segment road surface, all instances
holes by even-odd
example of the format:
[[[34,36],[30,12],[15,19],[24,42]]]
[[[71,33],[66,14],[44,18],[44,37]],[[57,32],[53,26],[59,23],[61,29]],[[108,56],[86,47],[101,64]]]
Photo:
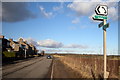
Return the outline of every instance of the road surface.
[[[6,78],[45,78],[50,68],[51,62],[52,64],[52,59],[48,59],[45,57],[40,57],[38,58],[33,60],[27,61],[20,63],[8,66],[4,68],[3,66],[3,79]]]

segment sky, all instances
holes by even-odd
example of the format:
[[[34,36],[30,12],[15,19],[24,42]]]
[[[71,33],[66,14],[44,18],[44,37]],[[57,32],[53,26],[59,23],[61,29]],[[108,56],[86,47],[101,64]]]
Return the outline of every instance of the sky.
[[[92,19],[92,16],[96,15],[95,10],[96,6],[100,4],[104,4],[108,6],[108,18],[107,23],[111,23],[110,24],[109,28],[107,28],[107,55],[118,55],[118,2],[91,2],[78,2],[72,1],[74,2],[2,2],[2,17],[2,28],[2,35],[4,35],[6,39],[12,38],[16,41],[21,37],[29,43],[30,43],[34,44],[39,51],[45,50],[46,52],[53,53],[65,53],[86,54],[103,54],[103,32],[102,28],[98,28],[98,24],[102,22],[103,21],[96,21]]]

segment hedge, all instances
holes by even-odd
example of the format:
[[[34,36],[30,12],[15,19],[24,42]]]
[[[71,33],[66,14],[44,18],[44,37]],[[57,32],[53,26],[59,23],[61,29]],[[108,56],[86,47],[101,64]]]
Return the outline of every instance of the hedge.
[[[15,57],[15,54],[17,53],[13,52],[10,52],[4,51],[3,54],[5,57]]]

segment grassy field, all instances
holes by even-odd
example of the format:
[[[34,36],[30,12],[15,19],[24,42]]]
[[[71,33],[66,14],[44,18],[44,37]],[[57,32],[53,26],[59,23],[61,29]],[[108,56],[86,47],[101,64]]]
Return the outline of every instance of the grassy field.
[[[62,62],[73,69],[75,71],[79,72],[82,76],[82,78],[103,78],[103,69],[104,71],[103,66],[103,60],[104,62],[103,57],[102,55],[86,55],[70,54],[57,54],[53,56],[56,57],[60,59],[61,61]],[[112,78],[117,78],[118,80],[119,76],[120,70],[119,71],[120,65],[120,56],[107,56],[107,72],[109,72],[109,76],[107,77]]]

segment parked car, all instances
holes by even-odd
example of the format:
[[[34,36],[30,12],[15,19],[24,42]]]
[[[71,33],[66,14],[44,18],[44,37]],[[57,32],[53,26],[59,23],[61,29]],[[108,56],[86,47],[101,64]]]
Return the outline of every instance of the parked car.
[[[52,59],[52,57],[53,56],[49,55],[48,54],[47,59]]]

